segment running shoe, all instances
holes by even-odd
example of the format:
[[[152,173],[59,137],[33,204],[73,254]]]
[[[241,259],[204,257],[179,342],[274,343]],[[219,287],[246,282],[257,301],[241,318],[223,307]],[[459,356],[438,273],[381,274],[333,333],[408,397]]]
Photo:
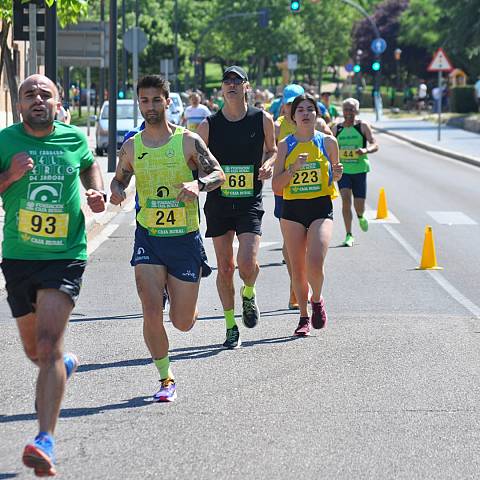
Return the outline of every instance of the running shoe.
[[[292,288],[290,291],[290,296],[288,305],[288,309],[293,310],[297,310],[299,309],[299,305],[298,303],[294,292]]]
[[[354,243],[354,237],[349,232],[346,236],[345,240],[343,243],[344,246],[349,247],[353,247]]]
[[[311,331],[311,325],[310,318],[308,317],[300,317],[300,319],[297,327],[294,332],[295,337],[296,336],[309,336]]]
[[[69,352],[64,354],[63,358],[65,366],[67,381],[77,369],[79,365],[79,361],[77,357],[74,353]]]
[[[311,301],[312,309],[312,314],[311,318],[313,329],[319,329],[324,328],[326,324],[328,319],[325,307],[325,303],[322,295],[319,302],[315,302]]]
[[[254,328],[257,324],[260,317],[260,312],[256,304],[255,299],[255,295],[250,299],[243,296],[244,287],[241,287],[241,290],[243,313],[242,317],[245,327],[250,328]]]
[[[367,232],[369,227],[368,220],[363,216],[359,217],[358,218],[360,227],[363,232]]]
[[[166,313],[169,311],[169,296],[167,287],[165,285],[165,289],[163,293],[163,312]]]
[[[238,328],[235,324],[234,326],[226,331],[226,339],[224,343],[223,344],[224,347],[228,349],[235,349],[240,347],[241,345],[241,341],[239,338],[239,332]]]
[[[69,352],[64,354],[63,358],[66,372],[66,379],[68,380],[73,374],[77,369],[79,365],[79,361],[77,357],[74,353]],[[37,399],[35,398],[34,406],[35,412],[39,412],[38,411]]]
[[[22,459],[25,466],[29,468],[33,468],[36,476],[42,477],[45,476],[56,476],[54,449],[54,441],[52,436],[46,433],[40,433],[34,439],[33,443],[26,445],[24,450]]]
[[[153,399],[156,402],[174,402],[177,396],[176,391],[176,385],[174,379],[170,378],[165,379],[160,381],[161,385],[160,389],[154,394]]]

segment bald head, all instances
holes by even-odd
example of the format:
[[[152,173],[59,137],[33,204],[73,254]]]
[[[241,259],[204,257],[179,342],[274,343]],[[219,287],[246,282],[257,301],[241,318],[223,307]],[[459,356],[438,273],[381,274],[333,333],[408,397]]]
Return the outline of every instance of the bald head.
[[[24,126],[31,135],[42,136],[50,133],[53,129],[55,116],[61,105],[59,98],[58,90],[54,82],[44,75],[35,74],[28,77],[22,82],[19,88],[19,100],[17,106],[17,110],[21,114]]]
[[[19,98],[21,98],[24,93],[31,90],[42,89],[50,90],[56,100],[59,96],[58,90],[56,84],[49,78],[44,75],[39,74],[35,74],[28,77],[20,84],[19,89]]]

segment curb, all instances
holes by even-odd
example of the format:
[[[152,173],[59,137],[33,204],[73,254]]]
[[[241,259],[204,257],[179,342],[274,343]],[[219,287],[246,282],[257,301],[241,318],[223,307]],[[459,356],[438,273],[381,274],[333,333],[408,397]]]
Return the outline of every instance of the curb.
[[[394,137],[418,147],[431,152],[458,160],[475,166],[480,167],[480,159],[466,155],[460,154],[447,149],[441,148],[427,143],[412,139],[412,138],[390,131],[387,129],[382,128],[372,125],[373,128],[377,131]]]
[[[115,216],[121,212],[118,208],[119,207],[107,202],[107,207],[105,211],[101,213],[97,214],[92,213],[88,206],[86,204],[82,204],[82,209],[84,214],[85,220],[85,227],[88,235],[97,227],[103,227],[111,221]],[[126,190],[126,198],[125,202],[127,202],[134,196],[136,191],[135,183],[136,182],[132,181]]]

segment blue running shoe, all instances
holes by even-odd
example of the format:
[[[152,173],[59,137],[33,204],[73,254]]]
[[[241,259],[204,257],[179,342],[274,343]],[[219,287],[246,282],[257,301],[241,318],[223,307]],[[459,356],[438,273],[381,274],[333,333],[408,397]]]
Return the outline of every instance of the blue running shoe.
[[[40,477],[47,476],[56,476],[54,449],[54,440],[52,436],[44,432],[40,432],[35,438],[33,442],[25,446],[22,459],[25,466],[34,469],[36,475]]]
[[[174,379],[168,378],[161,380],[161,386],[159,390],[154,394],[153,399],[156,402],[171,402],[175,401],[177,395],[176,392],[176,385]]]
[[[79,361],[77,357],[74,353],[68,353],[64,354],[63,358],[65,366],[66,373],[66,377],[68,380],[71,376],[77,369],[79,365]]]
[[[63,358],[65,366],[67,381],[77,369],[79,365],[79,361],[77,357],[74,353],[69,352],[64,354]],[[35,412],[38,412],[37,400],[36,398],[34,404]]]

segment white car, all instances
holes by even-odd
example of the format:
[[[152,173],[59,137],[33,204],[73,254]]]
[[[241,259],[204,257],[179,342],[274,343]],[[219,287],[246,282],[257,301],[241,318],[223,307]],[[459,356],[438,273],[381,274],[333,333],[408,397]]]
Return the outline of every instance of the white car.
[[[117,130],[116,134],[117,142],[117,149],[121,148],[125,134],[134,128],[133,107],[133,99],[119,100],[117,102]],[[96,154],[100,156],[106,152],[108,147],[108,129],[109,103],[107,100],[102,106],[100,113],[97,119],[96,130]],[[184,110],[180,95],[177,93],[170,93],[172,101],[168,111],[168,120],[173,123],[180,125]],[[144,120],[138,109],[137,128]]]

